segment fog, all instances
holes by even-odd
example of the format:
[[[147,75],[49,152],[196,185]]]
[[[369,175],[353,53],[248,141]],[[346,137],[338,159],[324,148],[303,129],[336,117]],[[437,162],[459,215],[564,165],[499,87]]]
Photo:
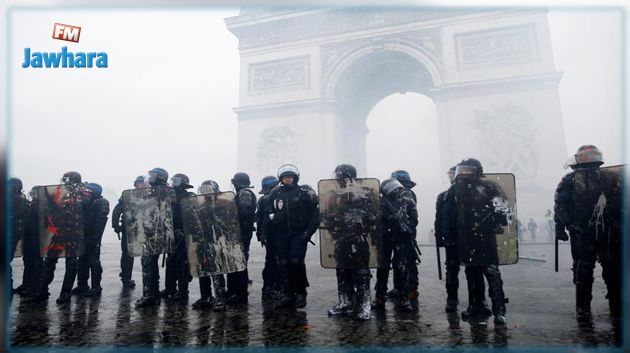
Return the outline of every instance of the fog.
[[[56,184],[65,171],[78,170],[85,180],[100,183],[112,209],[122,190],[130,188],[135,177],[158,165],[173,174],[186,173],[196,188],[205,179],[217,180],[223,190],[230,190],[230,177],[237,171],[237,115],[232,109],[239,106],[239,55],[237,38],[227,30],[224,19],[239,14],[237,9],[183,10],[138,9],[122,10],[35,10],[15,9],[10,12],[10,98],[9,161],[10,175],[21,178],[27,191],[34,185]],[[570,155],[582,144],[594,144],[603,151],[606,165],[622,163],[621,66],[621,14],[614,11],[568,11],[550,10],[548,20],[556,71],[564,73],[558,85],[567,150]],[[407,169],[416,183],[421,215],[419,240],[427,240],[432,223],[436,194],[449,186],[442,165],[452,165],[465,155],[446,161],[440,161],[436,106],[432,99],[416,92],[387,96],[372,108],[367,118],[367,175],[384,180],[394,169]],[[56,53],[62,45],[77,51],[107,51],[109,59],[108,69],[71,70],[53,69],[22,69],[24,48]],[[55,21],[82,26],[81,44],[63,43],[49,38]],[[321,170],[319,175],[307,177],[310,183],[331,176],[332,170]],[[115,241],[116,237],[108,226],[103,241]],[[551,204],[541,205],[540,218]],[[553,173],[562,174],[562,164]],[[258,191],[260,180],[252,180]]]

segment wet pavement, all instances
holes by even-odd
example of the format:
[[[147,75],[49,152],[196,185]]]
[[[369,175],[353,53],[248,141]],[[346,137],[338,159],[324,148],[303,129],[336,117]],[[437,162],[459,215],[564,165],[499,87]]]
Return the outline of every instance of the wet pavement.
[[[517,265],[501,266],[506,296],[510,298],[507,307],[508,324],[503,327],[495,327],[491,317],[487,324],[462,321],[458,314],[446,314],[444,281],[438,280],[435,247],[421,246],[423,254],[420,270],[420,294],[417,313],[400,313],[388,302],[384,311],[372,311],[372,319],[365,323],[350,317],[329,317],[326,310],[337,303],[335,271],[320,268],[318,247],[309,246],[307,257],[308,276],[310,283],[307,308],[298,310],[274,310],[271,305],[261,303],[261,273],[265,251],[257,244],[252,244],[249,273],[253,283],[250,287],[249,304],[230,308],[224,313],[193,310],[190,306],[199,296],[198,280],[194,279],[190,284],[191,294],[188,302],[164,303],[155,308],[134,309],[134,303],[141,295],[140,259],[135,260],[133,277],[138,285],[134,290],[123,290],[118,276],[120,247],[117,243],[105,243],[102,251],[104,292],[101,298],[83,298],[74,296],[70,304],[58,305],[54,302],[59,293],[65,264],[60,260],[50,289],[51,295],[47,303],[25,303],[17,294],[13,298],[11,308],[12,345],[21,347],[134,346],[138,347],[199,346],[229,347],[298,346],[320,347],[329,346],[373,346],[410,345],[424,347],[525,347],[538,346],[561,347],[571,346],[590,347],[614,346],[620,344],[619,329],[612,324],[608,314],[605,286],[598,265],[593,291],[593,325],[581,326],[575,321],[574,302],[575,291],[572,281],[570,250],[566,244],[561,247],[560,273],[555,273],[553,266],[553,243],[521,244],[521,255],[532,259],[521,259]],[[460,273],[460,311],[467,307],[466,280],[462,269]],[[22,261],[18,259],[13,263],[15,287],[21,283]],[[372,288],[376,280],[373,270]],[[162,268],[161,285],[164,277]]]

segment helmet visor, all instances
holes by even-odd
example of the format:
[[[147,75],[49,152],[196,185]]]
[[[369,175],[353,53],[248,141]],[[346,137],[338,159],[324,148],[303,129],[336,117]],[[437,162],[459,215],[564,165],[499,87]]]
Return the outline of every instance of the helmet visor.
[[[175,176],[171,178],[171,180],[173,187],[177,187],[181,186],[183,182],[183,178],[182,178],[178,176]]]
[[[478,170],[476,167],[468,165],[458,165],[456,168],[455,173],[455,177],[459,176],[460,175],[476,175],[478,174]]]

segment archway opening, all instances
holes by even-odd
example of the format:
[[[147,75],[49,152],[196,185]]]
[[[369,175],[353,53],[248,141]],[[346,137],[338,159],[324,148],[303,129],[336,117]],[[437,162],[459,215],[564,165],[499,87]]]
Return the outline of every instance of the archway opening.
[[[336,84],[335,97],[342,108],[344,129],[343,140],[343,160],[353,161],[358,167],[360,174],[378,178],[383,180],[389,177],[392,171],[399,169],[406,169],[418,184],[413,190],[418,194],[420,223],[418,229],[418,240],[424,242],[432,239],[431,231],[433,227],[435,198],[447,185],[445,174],[441,169],[436,105],[429,96],[430,89],[434,87],[434,79],[424,63],[416,57],[406,52],[388,49],[378,49],[362,56],[346,68]]]
[[[435,211],[434,207],[437,194],[447,187],[445,173],[442,169],[440,161],[437,115],[435,104],[432,99],[424,95],[416,93],[397,93],[388,96],[377,103],[367,115],[366,126],[369,131],[366,137],[366,157],[367,175],[379,178],[381,181],[389,177],[392,171],[400,169],[407,170],[417,185],[413,190],[418,196],[419,225],[417,241],[423,242],[432,241],[432,233]]]

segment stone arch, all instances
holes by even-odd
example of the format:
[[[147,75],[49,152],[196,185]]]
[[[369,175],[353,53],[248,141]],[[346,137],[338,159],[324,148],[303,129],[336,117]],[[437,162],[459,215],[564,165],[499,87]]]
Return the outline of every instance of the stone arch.
[[[348,53],[331,69],[329,74],[324,79],[326,83],[324,89],[323,96],[328,99],[334,99],[336,94],[335,90],[344,72],[359,60],[369,54],[379,51],[388,51],[404,53],[415,59],[427,69],[431,76],[433,83],[433,87],[440,87],[443,81],[443,72],[439,63],[439,59],[430,53],[425,49],[416,47],[405,43],[401,41],[392,41],[385,43],[378,49],[373,45],[364,45]]]

